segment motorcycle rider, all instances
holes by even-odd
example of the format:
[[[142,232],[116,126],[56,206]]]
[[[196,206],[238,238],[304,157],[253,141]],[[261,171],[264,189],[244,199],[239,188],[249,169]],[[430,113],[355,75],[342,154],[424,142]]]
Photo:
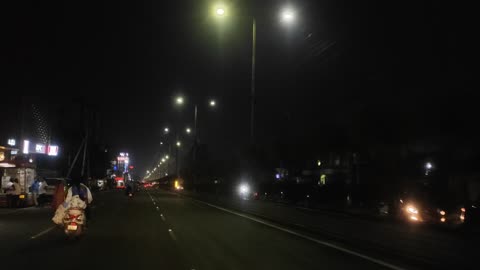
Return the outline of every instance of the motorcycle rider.
[[[133,181],[129,181],[127,183],[126,190],[126,194],[128,197],[130,193],[131,194],[133,195],[134,192]]]

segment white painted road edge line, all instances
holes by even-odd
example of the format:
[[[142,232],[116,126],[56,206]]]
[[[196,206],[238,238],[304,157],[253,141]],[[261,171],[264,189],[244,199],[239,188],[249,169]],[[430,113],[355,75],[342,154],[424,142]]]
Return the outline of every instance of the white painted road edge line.
[[[354,256],[359,257],[363,259],[385,267],[396,270],[404,270],[404,268],[399,267],[381,260],[373,258],[369,256],[347,249],[334,244],[330,243],[308,236],[274,224],[257,218],[253,217],[231,210],[215,205],[198,200],[192,199],[193,200],[209,206],[229,213],[235,215],[251,220],[276,229],[299,237],[316,243],[322,245],[335,249]]]
[[[39,237],[45,234],[46,234],[54,229],[55,229],[56,226],[53,226],[49,228],[31,237],[31,239],[34,239]]]

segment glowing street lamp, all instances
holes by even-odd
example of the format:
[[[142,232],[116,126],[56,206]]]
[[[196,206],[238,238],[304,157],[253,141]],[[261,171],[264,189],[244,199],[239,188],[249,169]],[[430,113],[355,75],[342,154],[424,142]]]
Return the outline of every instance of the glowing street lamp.
[[[427,170],[431,170],[433,168],[433,164],[431,162],[427,162],[425,165],[425,167]]]
[[[216,101],[214,100],[210,100],[209,105],[211,107],[215,107],[216,105]]]
[[[180,147],[181,146],[181,142],[179,141],[177,141],[176,144],[177,147]]]
[[[224,16],[225,14],[225,9],[221,7],[220,7],[216,9],[216,15],[219,16]]]
[[[160,161],[165,162],[166,161],[165,158],[161,158],[163,159]]]
[[[250,102],[250,138],[252,145],[255,140],[255,134],[254,130],[255,126],[255,106],[256,88],[255,90],[256,83],[255,79],[256,69],[256,43],[257,35],[256,24],[256,20],[254,16],[252,19],[252,53],[251,60],[251,86],[250,93],[251,97]],[[280,15],[280,20],[283,24],[288,25],[293,25],[297,18],[296,13],[294,9],[290,7],[286,7],[281,10]],[[224,16],[226,12],[225,8],[217,7],[216,10],[216,17],[220,18]],[[209,104],[212,105],[212,103]]]
[[[169,131],[170,131],[168,127],[167,126],[164,130],[165,133],[169,133]],[[163,144],[163,142],[160,143]]]
[[[184,98],[182,96],[178,96],[175,100],[176,105],[179,105],[180,106],[184,104]]]
[[[294,10],[290,8],[284,8],[280,14],[281,21],[286,24],[292,24],[295,20],[296,18]]]
[[[186,133],[189,134],[191,133],[191,129],[190,128],[186,128]]]

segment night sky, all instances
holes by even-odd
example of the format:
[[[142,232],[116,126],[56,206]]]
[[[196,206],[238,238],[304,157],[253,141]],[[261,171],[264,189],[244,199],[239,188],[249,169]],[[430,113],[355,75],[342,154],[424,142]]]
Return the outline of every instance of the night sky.
[[[478,45],[476,34],[474,8],[466,5],[448,5],[434,1],[306,1],[225,1],[234,12],[221,25],[210,17],[212,1],[194,0],[172,1],[12,1],[1,4],[2,16],[1,62],[2,70],[2,115],[14,111],[20,95],[38,97],[39,102],[61,104],[66,106],[77,97],[83,97],[96,105],[101,114],[103,136],[112,149],[131,152],[140,170],[147,169],[158,149],[163,127],[174,125],[179,117],[182,126],[193,125],[193,103],[199,104],[199,138],[217,151],[239,148],[248,143],[251,40],[251,18],[255,15],[257,22],[257,141],[266,145],[292,145],[300,149],[322,149],[327,146],[338,145],[368,146],[373,143],[401,144],[408,141],[447,137],[451,142],[478,144],[478,93],[473,81]],[[296,8],[299,18],[295,25],[286,27],[279,24],[277,12],[286,3]],[[180,112],[173,107],[173,97],[177,94],[185,95],[188,106]],[[205,104],[211,96],[217,99],[220,106],[212,113]]]

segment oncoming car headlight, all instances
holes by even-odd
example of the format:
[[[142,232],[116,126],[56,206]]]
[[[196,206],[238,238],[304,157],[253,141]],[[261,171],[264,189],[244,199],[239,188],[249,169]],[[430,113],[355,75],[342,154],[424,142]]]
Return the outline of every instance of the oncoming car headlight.
[[[412,205],[410,205],[406,207],[407,212],[408,212],[412,214],[418,214],[418,209]]]

